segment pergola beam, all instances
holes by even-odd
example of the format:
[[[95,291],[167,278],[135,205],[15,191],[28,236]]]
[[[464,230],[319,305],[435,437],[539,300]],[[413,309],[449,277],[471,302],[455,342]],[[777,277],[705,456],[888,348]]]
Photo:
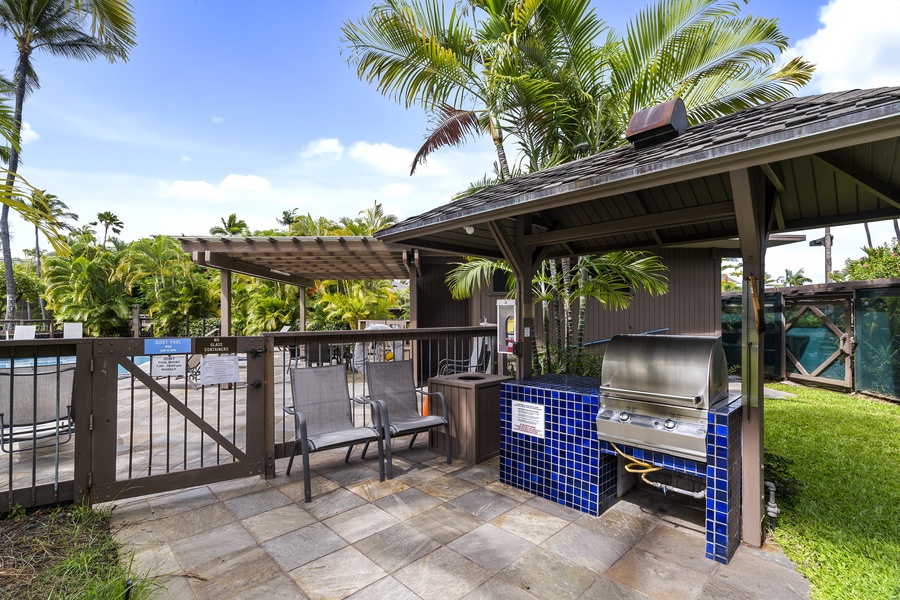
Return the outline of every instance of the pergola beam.
[[[194,262],[199,265],[238,273],[254,277],[258,277],[304,288],[316,287],[314,281],[304,277],[292,275],[245,262],[214,252],[194,252]]]

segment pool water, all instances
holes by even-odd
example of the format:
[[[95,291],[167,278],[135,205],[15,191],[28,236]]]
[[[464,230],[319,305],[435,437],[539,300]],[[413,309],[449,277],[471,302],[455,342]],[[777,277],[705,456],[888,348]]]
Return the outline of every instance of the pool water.
[[[34,365],[36,361],[37,366],[49,366],[57,364],[57,357],[38,357],[37,359],[27,358],[15,359],[15,367],[26,367]],[[64,365],[76,364],[76,356],[61,356],[59,359],[59,364]],[[145,364],[151,360],[151,356],[137,356],[131,357],[133,362],[137,365]],[[9,359],[0,359],[0,369],[10,369],[10,363]],[[128,371],[121,366],[118,366],[118,374],[120,378],[128,375]]]

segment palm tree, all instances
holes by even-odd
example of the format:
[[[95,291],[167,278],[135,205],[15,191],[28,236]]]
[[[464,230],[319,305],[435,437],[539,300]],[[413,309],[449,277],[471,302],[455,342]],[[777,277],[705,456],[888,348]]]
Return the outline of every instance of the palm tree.
[[[359,213],[360,217],[357,220],[363,227],[365,231],[364,235],[371,235],[380,230],[395,224],[398,220],[395,215],[385,213],[382,205],[375,199],[373,208],[369,209],[365,209]]]
[[[40,241],[41,223],[56,225],[60,230],[73,231],[73,226],[66,221],[78,219],[78,215],[68,211],[68,206],[56,196],[48,193],[44,190],[34,190],[30,198],[30,206],[37,216],[35,223],[35,270],[37,278],[41,278],[41,268],[42,252],[40,248]],[[47,320],[46,304],[42,296],[38,298],[39,305],[41,309],[42,319]]]
[[[297,218],[297,214],[298,208],[295,208],[288,211],[283,211],[281,217],[276,219],[277,222],[287,228],[291,226]]]
[[[411,168],[411,174],[432,150],[442,146],[461,144],[467,136],[490,135],[495,147],[501,176],[508,179],[510,172],[504,148],[504,132],[501,123],[503,92],[498,80],[491,77],[490,47],[496,40],[485,39],[467,23],[466,11],[451,9],[448,15],[442,0],[384,0],[356,23],[345,22],[342,28],[344,42],[350,51],[349,64],[354,67],[359,78],[377,82],[379,91],[407,107],[419,104],[435,118],[429,133]],[[512,3],[497,3],[507,14],[491,14],[500,22],[511,13]]]
[[[357,23],[344,23],[344,40],[350,52],[349,61],[361,79],[376,82],[380,92],[406,105],[421,104],[433,117],[433,123],[412,167],[440,147],[463,144],[467,137],[490,133],[498,150],[500,179],[511,176],[501,151],[504,130],[517,140],[530,172],[623,143],[623,132],[632,113],[676,96],[683,98],[692,124],[761,103],[788,97],[809,79],[813,66],[797,57],[779,69],[774,64],[788,45],[775,20],[740,16],[737,3],[720,0],[661,0],[639,13],[628,26],[625,37],[611,33],[600,39],[606,28],[586,0],[461,0],[456,7],[472,8],[473,27],[464,22],[467,9],[445,12],[441,0],[385,0]]]
[[[220,218],[221,225],[213,226],[209,231],[211,235],[230,236],[237,236],[249,234],[249,228],[246,222],[242,219],[238,219],[236,213],[232,213],[226,218]]]
[[[18,52],[14,77],[14,100],[12,141],[7,173],[5,194],[7,202],[13,200],[11,193],[15,182],[19,163],[19,143],[21,132],[24,100],[27,93],[38,86],[32,56],[35,51],[42,50],[57,56],[87,60],[102,56],[112,62],[119,58],[127,61],[128,52],[135,44],[135,28],[130,5],[122,0],[0,0],[0,28],[13,38]],[[9,203],[5,202],[0,213],[0,244],[2,244],[7,298],[6,318],[12,318],[16,294],[12,268],[9,229]],[[93,35],[87,25],[85,16],[93,15]]]
[[[595,299],[605,307],[613,310],[627,308],[636,292],[644,291],[653,295],[665,294],[669,289],[663,273],[666,269],[658,257],[646,252],[624,251],[604,253],[598,256],[580,257],[573,268],[568,260],[547,260],[532,282],[534,302],[541,302],[545,336],[544,348],[545,352],[544,365],[545,372],[555,368],[565,372],[575,356],[583,350],[584,312],[588,299]],[[490,281],[496,271],[506,272],[510,290],[515,288],[513,272],[505,261],[494,261],[483,258],[472,258],[449,272],[445,278],[454,299],[467,298],[485,282]],[[557,354],[555,362],[551,356],[550,331],[550,305],[554,306]],[[572,310],[577,304],[578,310],[577,325]],[[537,344],[534,335],[531,343]],[[538,353],[533,352],[536,361]]]
[[[121,220],[113,213],[109,211],[105,211],[97,214],[97,221],[91,222],[90,225],[102,225],[104,230],[101,246],[105,248],[107,240],[108,232],[111,228],[114,234],[119,234],[124,226]]]
[[[795,272],[789,269],[785,269],[785,273],[784,276],[778,278],[779,282],[788,287],[800,286],[813,281],[804,275],[804,268],[801,268]]]

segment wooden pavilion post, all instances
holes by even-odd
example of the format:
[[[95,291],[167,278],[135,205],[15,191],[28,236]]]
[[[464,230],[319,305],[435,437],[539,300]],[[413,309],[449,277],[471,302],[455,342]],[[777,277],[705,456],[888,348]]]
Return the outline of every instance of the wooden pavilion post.
[[[221,269],[220,274],[220,336],[230,336],[232,331],[231,324],[232,292],[231,283],[231,270]]]
[[[764,479],[763,467],[764,445],[764,388],[763,384],[765,315],[764,310],[764,294],[765,280],[764,259],[768,237],[768,221],[766,217],[765,182],[761,171],[757,169],[741,169],[729,172],[743,264],[742,331],[742,358],[741,387],[743,400],[742,423],[742,540],[750,546],[760,547],[764,539]]]
[[[490,221],[488,225],[505,259],[509,264],[514,273],[516,281],[516,319],[515,323],[517,346],[516,351],[516,377],[521,378],[532,377],[532,353],[531,338],[534,334],[534,313],[532,281],[534,272],[534,262],[528,247],[524,243],[525,236],[531,233],[531,215],[520,215],[515,218],[515,233],[512,239],[501,221]]]
[[[306,331],[306,299],[307,287],[299,286],[299,307],[298,330],[301,331]]]

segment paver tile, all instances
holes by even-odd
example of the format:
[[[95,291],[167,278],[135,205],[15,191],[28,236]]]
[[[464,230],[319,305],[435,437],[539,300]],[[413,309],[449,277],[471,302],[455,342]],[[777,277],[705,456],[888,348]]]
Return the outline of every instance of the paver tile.
[[[497,572],[504,568],[534,548],[534,544],[491,524],[487,523],[449,543],[449,547],[490,571]]]
[[[706,541],[705,536],[693,531],[674,526],[664,521],[659,523],[638,542],[635,547],[654,554],[665,561],[684,566],[697,571],[708,574],[713,572],[719,563],[706,558]]]
[[[542,544],[543,548],[555,553],[569,561],[580,565],[591,570],[595,573],[602,574],[628,551],[629,546],[618,541],[611,537],[591,531],[573,522],[552,536]]]
[[[217,600],[228,597],[271,580],[281,574],[281,569],[264,550],[254,547],[242,551],[238,551],[211,563],[197,573],[198,577],[191,579],[190,583],[197,599]]]
[[[303,503],[303,508],[319,520],[323,520],[368,503],[364,499],[343,488],[339,488],[323,495],[314,495],[310,503]]]
[[[491,573],[463,556],[448,548],[444,547],[423,557],[400,570],[394,574],[395,578],[425,600],[446,600],[450,598],[460,598],[483,583],[491,577]]]
[[[539,544],[569,524],[569,522],[526,505],[520,505],[492,519],[491,523],[535,544]]]
[[[360,551],[375,562],[388,573],[392,573],[412,562],[442,547],[439,543],[405,523],[400,523],[357,542],[353,545]]]
[[[809,582],[799,573],[793,569],[785,568],[745,551],[744,547],[739,547],[732,558],[728,565],[720,566],[713,575],[714,579],[767,598],[808,598],[810,594]],[[766,573],[763,578],[759,573]]]
[[[496,517],[519,505],[516,501],[497,493],[480,488],[451,500],[449,504],[466,511],[475,516],[486,521]]]
[[[316,519],[296,503],[292,503],[241,520],[242,526],[260,543],[314,523]]]
[[[365,504],[324,520],[323,523],[333,531],[349,542],[352,543],[388,528],[398,523],[397,519],[373,504]]]
[[[345,541],[321,523],[315,523],[308,526],[283,535],[263,543],[262,546],[282,568],[285,571],[289,571],[333,552],[347,545]]]
[[[439,477],[435,477],[414,485],[421,490],[443,501],[449,501],[476,489],[475,485],[456,478],[451,475],[440,475]]]
[[[509,583],[498,577],[494,577],[483,584],[463,597],[463,600],[536,600],[536,597]]]
[[[483,521],[458,508],[444,504],[436,507],[409,519],[407,523],[442,544],[449,543],[458,537],[479,526]]]
[[[237,523],[232,523],[188,537],[175,541],[170,545],[173,552],[186,571],[194,571],[201,566],[234,552],[248,548],[256,544],[255,540]]]
[[[306,564],[289,572],[290,576],[304,592],[310,600],[322,600],[341,599],[369,585],[385,576],[385,572],[367,557],[352,547],[346,547],[331,554]]]
[[[708,577],[704,574],[674,563],[662,560],[658,556],[634,547],[606,572],[606,576],[626,586],[644,593],[658,600],[689,600],[697,598]]]
[[[419,596],[415,594],[408,588],[392,577],[388,576],[383,578],[372,584],[347,597],[347,600],[374,600],[378,599],[401,600],[420,600]]]
[[[402,491],[409,488],[408,484],[396,479],[386,480],[382,482],[375,476],[366,480],[347,486],[347,489],[357,495],[369,502],[374,502],[379,499]]]
[[[259,491],[234,497],[225,501],[224,504],[238,519],[243,519],[276,508],[289,504],[293,501],[277,488],[270,487]]]
[[[566,600],[577,598],[593,584],[596,575],[591,571],[542,548],[536,547],[500,572],[500,576],[505,581],[539,598]]]
[[[416,488],[408,487],[402,491],[380,499],[373,503],[392,515],[399,520],[405,520],[443,503],[440,500]]]

